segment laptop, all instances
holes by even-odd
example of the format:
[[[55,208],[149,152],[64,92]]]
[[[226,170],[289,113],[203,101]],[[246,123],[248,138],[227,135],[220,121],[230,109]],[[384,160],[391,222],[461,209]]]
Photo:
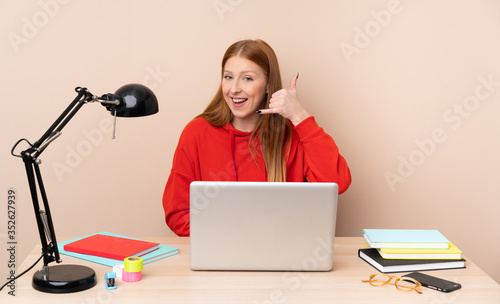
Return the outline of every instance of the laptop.
[[[254,182],[203,182],[195,181],[190,184],[190,266],[192,270],[238,270],[261,271],[330,271],[333,267],[333,247],[335,232],[338,195],[338,187],[336,183]]]

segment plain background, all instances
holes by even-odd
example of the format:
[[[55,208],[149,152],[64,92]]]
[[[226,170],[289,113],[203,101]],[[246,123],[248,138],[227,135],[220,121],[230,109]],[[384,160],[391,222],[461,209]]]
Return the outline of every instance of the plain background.
[[[10,156],[10,149],[19,138],[36,141],[76,95],[74,88],[84,86],[96,95],[113,92],[126,83],[141,83],[150,87],[159,99],[161,112],[151,117],[117,120],[117,139],[111,139],[111,115],[98,104],[87,104],[42,155],[42,170],[58,239],[106,231],[132,236],[173,236],[165,223],[161,199],[179,136],[184,126],[205,107],[217,89],[220,78],[220,62],[225,49],[236,40],[262,38],[278,53],[285,87],[296,73],[300,73],[297,88],[302,103],[337,143],[352,172],[353,184],[339,200],[337,236],[352,236],[366,228],[403,228],[438,229],[488,274],[500,281],[499,205],[500,137],[500,2],[495,0],[448,1],[301,1],[293,0],[121,1],[4,1],[0,3],[1,132],[0,267],[2,279],[7,277],[9,257],[7,250],[7,191],[12,188],[16,190],[16,263],[20,263],[39,240],[22,160]]]

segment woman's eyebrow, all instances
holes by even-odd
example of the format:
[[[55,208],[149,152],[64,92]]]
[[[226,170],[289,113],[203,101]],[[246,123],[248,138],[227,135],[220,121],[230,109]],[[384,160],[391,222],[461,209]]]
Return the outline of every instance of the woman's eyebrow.
[[[252,70],[246,70],[244,71],[240,71],[239,74],[247,74],[249,73],[256,74],[258,73]],[[229,73],[235,73],[229,70],[224,70],[224,73],[228,72]]]

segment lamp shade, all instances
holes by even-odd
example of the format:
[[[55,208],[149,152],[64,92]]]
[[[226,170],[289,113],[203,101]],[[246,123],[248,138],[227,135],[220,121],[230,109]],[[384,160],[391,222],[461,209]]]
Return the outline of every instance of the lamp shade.
[[[136,117],[152,115],[159,111],[158,101],[154,93],[147,87],[141,84],[128,84],[119,88],[114,95],[120,98],[121,102],[116,108],[116,116],[121,117]]]

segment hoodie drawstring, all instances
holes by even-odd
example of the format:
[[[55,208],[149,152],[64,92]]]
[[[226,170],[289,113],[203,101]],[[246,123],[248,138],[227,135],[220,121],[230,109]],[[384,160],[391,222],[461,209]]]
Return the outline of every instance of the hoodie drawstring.
[[[235,181],[238,181],[238,178],[236,169],[235,154],[235,137],[234,132],[233,130],[229,130],[229,135],[231,154],[233,165],[233,170],[234,176],[233,176]]]

